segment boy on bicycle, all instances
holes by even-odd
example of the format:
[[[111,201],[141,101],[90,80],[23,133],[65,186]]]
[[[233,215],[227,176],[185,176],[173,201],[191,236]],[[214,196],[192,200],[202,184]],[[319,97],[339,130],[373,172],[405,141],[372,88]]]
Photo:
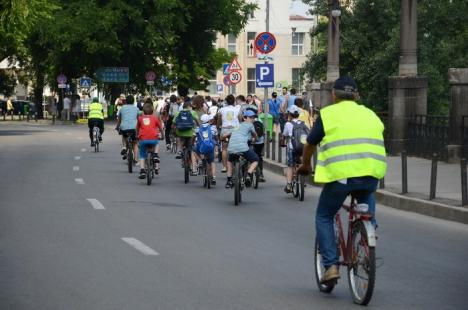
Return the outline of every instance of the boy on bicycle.
[[[216,181],[215,176],[216,172],[214,160],[214,149],[217,142],[217,130],[216,126],[212,124],[213,116],[207,114],[203,114],[200,119],[202,124],[195,129],[197,140],[195,148],[195,152],[197,156],[203,155],[210,166],[211,172],[211,184],[216,186]]]
[[[122,147],[121,154],[124,161],[127,157],[127,152],[126,148],[127,142],[128,137],[132,136],[134,154],[136,155],[137,153],[136,128],[138,118],[140,111],[134,104],[134,98],[131,94],[126,97],[125,103],[122,107],[117,113],[117,128],[122,136]]]
[[[250,187],[252,182],[253,174],[258,164],[259,159],[257,155],[253,150],[249,148],[249,141],[251,138],[256,139],[257,137],[253,123],[255,119],[255,113],[250,110],[246,110],[243,114],[244,121],[235,129],[230,133],[226,134],[223,138],[230,137],[227,149],[228,153],[227,172],[227,179],[226,188],[230,188],[233,186],[232,175],[233,166],[232,163],[235,159],[236,154],[241,153],[244,158],[250,163],[245,180],[246,187]]]
[[[163,128],[161,122],[157,117],[153,115],[154,110],[153,105],[150,98],[148,98],[145,103],[143,107],[143,113],[138,119],[136,130],[139,141],[139,152],[140,172],[139,179],[146,179],[146,173],[148,173],[145,169],[145,162],[147,151],[147,147],[153,148],[153,160],[157,163],[157,167],[155,171],[156,175],[158,173],[159,163],[160,162],[156,147],[159,143],[159,139],[164,139],[163,134]]]
[[[287,152],[286,154],[287,158],[286,179],[287,183],[284,189],[286,193],[292,193],[292,183],[293,175],[296,165],[300,163],[301,158],[302,154],[301,141],[295,141],[300,139],[301,131],[306,137],[309,131],[307,125],[303,121],[299,120],[300,110],[296,105],[292,105],[287,108],[288,118],[288,122],[285,123],[284,129],[282,135],[283,140],[287,140]]]

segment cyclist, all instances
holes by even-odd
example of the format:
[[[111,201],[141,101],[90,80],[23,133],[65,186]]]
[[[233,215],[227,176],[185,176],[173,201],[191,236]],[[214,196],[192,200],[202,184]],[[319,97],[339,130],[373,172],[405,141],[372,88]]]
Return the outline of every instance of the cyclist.
[[[218,116],[218,126],[222,128],[220,133],[223,138],[222,151],[222,161],[223,167],[221,171],[223,173],[227,171],[227,149],[228,143],[226,139],[229,135],[235,128],[239,126],[239,121],[238,116],[240,107],[239,105],[235,106],[235,97],[231,94],[226,97],[226,103],[227,105],[219,109]]]
[[[137,133],[139,141],[140,157],[140,172],[139,179],[146,179],[146,173],[148,173],[145,169],[145,163],[147,147],[153,147],[153,159],[157,165],[155,171],[158,175],[158,171],[160,159],[159,159],[157,147],[159,143],[159,138],[163,139],[163,129],[160,119],[153,115],[154,111],[153,103],[149,97],[145,102],[142,109],[144,114],[138,118],[137,127]]]
[[[133,143],[133,148],[135,156],[136,157],[138,148],[136,138],[136,128],[138,117],[140,111],[134,104],[134,98],[132,95],[128,95],[125,100],[125,104],[117,113],[117,128],[122,136],[122,149],[120,154],[122,155],[122,159],[126,159],[127,154],[126,145],[126,140],[128,137],[132,137]],[[138,159],[135,157],[135,161]]]
[[[178,112],[179,108],[179,104],[177,98],[177,96],[173,95],[171,95],[169,99],[169,103],[167,107],[167,119],[165,125],[166,148],[168,150],[170,149],[172,141],[171,142],[170,131],[172,130],[172,126],[174,115]]]
[[[94,97],[91,104],[89,106],[88,120],[89,134],[90,139],[91,143],[91,147],[94,147],[93,134],[93,129],[95,125],[100,129],[100,133],[99,142],[102,142],[102,136],[104,132],[104,114],[103,107],[101,103],[99,103],[99,99],[96,97]]]
[[[181,146],[180,150],[185,146],[191,153],[192,175],[196,175],[197,168],[195,154],[192,152],[194,127],[199,125],[199,121],[197,113],[191,109],[191,104],[190,100],[186,100],[183,104],[183,109],[175,114],[173,127],[176,129],[176,135],[179,139]],[[182,155],[182,151],[179,151],[175,158],[181,159]]]
[[[356,198],[358,203],[365,203],[369,205],[369,211],[373,215],[373,224],[376,225],[375,216],[375,199],[373,193],[377,187],[378,180],[384,176],[386,171],[386,161],[383,134],[384,126],[374,112],[362,105],[357,104],[358,94],[357,85],[353,79],[345,76],[336,80],[332,90],[332,96],[335,103],[321,109],[321,113],[307,139],[303,154],[303,162],[297,173],[307,174],[311,172],[311,157],[320,142],[320,149],[315,174],[315,182],[325,183],[319,199],[316,215],[316,232],[323,261],[326,271],[320,283],[337,280],[340,276],[337,268],[338,258],[334,229],[334,216],[338,212],[347,196],[353,191],[359,190],[359,194]]]
[[[215,125],[212,124],[213,118],[212,116],[207,114],[203,114],[200,119],[201,121],[201,125],[195,129],[197,140],[195,148],[195,152],[197,156],[201,155],[205,156],[207,162],[210,166],[212,179],[211,180],[211,184],[216,186],[216,167],[214,161],[214,150],[216,143],[218,133]]]
[[[286,193],[292,193],[292,186],[293,172],[297,163],[299,163],[301,158],[302,153],[299,153],[294,147],[292,141],[295,128],[297,130],[302,129],[301,126],[307,126],[303,121],[299,120],[300,114],[300,110],[295,104],[287,108],[288,118],[288,122],[286,122],[282,136],[284,140],[287,140],[287,150],[286,154],[287,158],[286,179],[286,185],[284,189]],[[284,141],[282,144],[285,145]]]
[[[252,138],[256,139],[257,137],[253,123],[255,119],[255,113],[250,110],[246,110],[243,115],[244,120],[236,129],[222,137],[230,136],[229,142],[227,148],[229,154],[227,166],[227,179],[226,188],[230,188],[233,186],[232,175],[234,155],[241,152],[245,159],[250,162],[245,180],[246,187],[250,187],[252,181],[253,173],[257,167],[259,158],[255,152],[249,148],[248,142]]]

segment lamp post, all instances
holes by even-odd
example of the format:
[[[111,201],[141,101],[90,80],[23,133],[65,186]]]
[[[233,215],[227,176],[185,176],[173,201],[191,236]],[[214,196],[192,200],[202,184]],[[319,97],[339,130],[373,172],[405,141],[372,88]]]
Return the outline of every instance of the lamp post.
[[[332,82],[339,78],[339,48],[340,30],[339,25],[341,13],[340,7],[339,0],[328,0],[329,8],[330,8],[329,13],[328,36],[328,42],[327,65],[327,82]]]

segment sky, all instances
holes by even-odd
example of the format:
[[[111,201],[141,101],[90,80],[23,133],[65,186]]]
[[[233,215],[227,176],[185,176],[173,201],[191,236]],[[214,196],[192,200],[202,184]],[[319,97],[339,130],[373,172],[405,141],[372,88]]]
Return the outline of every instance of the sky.
[[[311,8],[310,7],[299,0],[293,0],[291,6],[290,13],[291,15],[310,16],[309,12],[307,11]]]

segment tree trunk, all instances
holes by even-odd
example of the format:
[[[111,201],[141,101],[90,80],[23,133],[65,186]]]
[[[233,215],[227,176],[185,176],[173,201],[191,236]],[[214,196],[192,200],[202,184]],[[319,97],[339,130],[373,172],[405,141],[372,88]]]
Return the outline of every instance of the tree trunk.
[[[34,97],[35,111],[38,119],[43,119],[43,105],[42,107],[43,99],[43,92],[45,80],[45,76],[42,70],[37,70],[35,76],[36,79],[34,89]]]

